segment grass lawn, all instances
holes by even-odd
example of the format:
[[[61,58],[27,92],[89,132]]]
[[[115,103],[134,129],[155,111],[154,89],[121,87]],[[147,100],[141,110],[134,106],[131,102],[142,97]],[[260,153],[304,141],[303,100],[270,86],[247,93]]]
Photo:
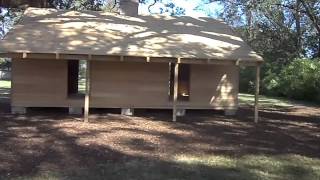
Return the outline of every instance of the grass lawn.
[[[181,155],[169,162],[165,162],[142,159],[132,159],[120,162],[110,162],[100,163],[88,168],[73,169],[72,171],[47,171],[41,172],[35,175],[27,176],[21,176],[13,179],[28,179],[32,180],[49,179],[116,179],[156,180],[169,179],[194,180],[194,179],[201,180],[223,179],[238,180],[268,180],[272,179],[285,180],[319,180],[320,176],[320,161],[297,155],[271,156],[257,155],[251,155],[238,158],[232,158],[224,156],[194,157],[189,157],[185,155]]]
[[[10,96],[11,82],[12,81],[0,80],[0,104],[4,103],[8,103],[10,99],[9,98]],[[7,109],[8,109],[8,107],[4,108]]]
[[[5,88],[7,89],[11,88],[11,81],[4,80],[0,80],[0,88]]]
[[[262,107],[290,107],[294,106],[294,102],[284,98],[274,97],[269,97],[261,95],[259,97],[259,105]],[[239,102],[240,106],[247,105],[253,106],[254,104],[254,95],[251,94],[239,93]]]
[[[287,99],[283,97],[272,97],[261,95],[259,97],[259,106],[263,108],[290,108],[298,105],[307,106],[313,106],[317,107],[319,106],[318,104],[306,101],[300,101]],[[239,93],[239,105],[242,106],[253,106],[254,104],[254,95],[251,94]]]
[[[203,166],[207,168],[198,173],[204,172],[205,175],[203,179],[241,179],[245,180],[256,179],[314,179],[320,179],[320,160],[316,159],[308,158],[303,156],[291,154],[283,155],[251,155],[247,155],[240,157],[235,157],[215,155],[202,157],[196,156],[194,157],[182,156],[177,159],[179,163],[180,161],[186,167],[194,167],[195,171],[200,170],[195,167]],[[206,175],[211,175],[211,177],[206,177]]]

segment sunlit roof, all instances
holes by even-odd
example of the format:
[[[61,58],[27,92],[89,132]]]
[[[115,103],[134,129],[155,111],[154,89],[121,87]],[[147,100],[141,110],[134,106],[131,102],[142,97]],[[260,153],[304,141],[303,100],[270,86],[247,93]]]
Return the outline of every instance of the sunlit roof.
[[[28,8],[25,12],[21,20],[6,36],[0,43],[0,51],[3,53],[50,53],[73,54],[110,55],[132,56],[155,57],[164,57],[206,59],[234,60],[257,61],[262,61],[262,58],[258,55],[224,22],[209,18],[176,17],[162,16],[158,15],[131,17],[116,14],[88,11],[76,12],[78,11],[63,11],[51,9]]]

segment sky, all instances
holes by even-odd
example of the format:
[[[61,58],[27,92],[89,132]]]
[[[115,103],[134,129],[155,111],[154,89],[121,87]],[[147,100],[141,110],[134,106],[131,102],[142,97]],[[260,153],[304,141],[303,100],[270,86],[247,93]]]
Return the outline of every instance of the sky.
[[[11,22],[9,17],[5,17],[2,21],[3,22],[0,22],[1,27],[0,28],[0,39],[7,33],[8,29],[7,27],[11,25],[10,22]],[[7,9],[3,8],[0,7],[0,16],[4,16],[7,12]]]
[[[159,0],[155,5],[151,7],[151,13],[156,13],[156,14],[161,12],[161,9],[167,9],[166,4],[172,3],[176,6],[178,6],[184,9],[185,10],[185,14],[183,14],[187,16],[198,17],[217,17],[218,13],[222,11],[222,6],[217,3],[208,3],[210,4],[203,3],[209,0]],[[149,4],[153,2],[153,0],[146,0],[147,4],[140,4],[139,9],[139,14],[151,14],[148,10],[148,8]],[[163,14],[167,14],[170,15],[170,12],[163,12]]]

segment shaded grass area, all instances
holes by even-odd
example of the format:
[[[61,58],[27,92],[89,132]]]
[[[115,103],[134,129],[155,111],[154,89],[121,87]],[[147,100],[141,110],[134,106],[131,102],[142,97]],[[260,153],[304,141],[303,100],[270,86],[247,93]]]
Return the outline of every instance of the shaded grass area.
[[[319,122],[311,118],[299,117],[299,120],[287,121],[292,117],[283,115],[272,118],[263,113],[263,122],[256,124],[251,122],[248,115],[252,113],[245,110],[241,110],[239,117],[232,118],[217,114],[199,111],[189,113],[188,117],[178,119],[179,121],[175,123],[170,122],[171,113],[166,111],[160,113],[146,112],[138,113],[136,117],[127,117],[111,113],[92,115],[90,124],[78,121],[76,117],[63,114],[56,115],[56,113],[33,112],[28,115],[15,115],[1,114],[0,139],[0,179],[131,179],[143,180],[162,179],[228,179],[232,180],[240,179],[244,180],[269,179],[318,180],[320,176],[320,165]]]
[[[316,104],[311,102],[305,101],[300,101],[290,100],[285,98],[279,97],[270,97],[262,95],[260,95],[259,98],[259,106],[261,106],[263,108],[289,108],[297,105],[314,106],[320,106]],[[254,104],[254,95],[251,94],[239,93],[239,105],[242,106],[248,106],[246,105],[253,106]]]
[[[203,178],[212,179],[212,178],[223,179],[267,179],[319,179],[320,175],[320,160],[318,159],[309,158],[298,155],[288,154],[286,155],[247,155],[240,157],[216,156],[192,157],[182,156],[177,159],[179,163],[180,162],[185,166],[195,167],[195,171],[197,166],[203,166],[210,167],[203,172],[200,169],[200,173],[209,174],[212,176]],[[209,171],[214,170],[214,173]]]
[[[43,179],[134,179],[138,180],[169,179],[181,179],[192,180],[197,179],[202,180],[219,179],[242,180],[252,180],[259,179],[263,180],[276,179],[305,180],[318,180],[320,176],[319,172],[320,164],[319,160],[315,160],[301,156],[290,155],[292,156],[249,156],[237,159],[233,159],[221,156],[213,156],[202,159],[198,157],[185,158],[176,160],[179,162],[169,162],[141,159],[132,159],[124,161],[100,163],[90,168],[76,168],[71,171],[63,171],[65,172],[53,171],[41,172],[35,175],[13,178],[10,179],[28,179],[32,180]],[[298,165],[295,163],[302,163],[302,165]]]

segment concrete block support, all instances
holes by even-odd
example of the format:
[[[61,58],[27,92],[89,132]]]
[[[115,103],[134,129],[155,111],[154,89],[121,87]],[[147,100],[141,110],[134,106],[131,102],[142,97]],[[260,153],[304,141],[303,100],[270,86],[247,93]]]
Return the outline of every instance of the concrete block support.
[[[236,114],[237,110],[238,109],[225,109],[224,112],[225,116],[234,116]]]
[[[26,107],[16,106],[11,106],[11,113],[14,114],[26,114]]]
[[[129,116],[133,116],[134,114],[134,109],[132,108],[122,108],[121,111],[121,115]]]
[[[82,113],[82,107],[69,107],[69,114],[72,115],[81,115]]]
[[[186,112],[186,110],[184,109],[177,109],[176,114],[177,116],[182,117],[180,116],[185,116]]]

